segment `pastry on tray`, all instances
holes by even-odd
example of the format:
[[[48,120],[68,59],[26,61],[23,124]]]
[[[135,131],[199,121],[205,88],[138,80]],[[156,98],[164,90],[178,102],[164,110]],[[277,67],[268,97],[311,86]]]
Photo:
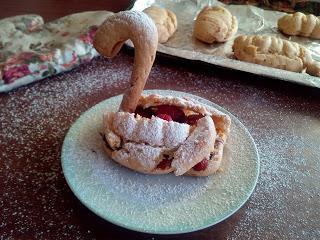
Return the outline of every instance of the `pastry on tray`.
[[[199,13],[195,21],[194,26],[194,36],[199,40],[206,43],[225,42],[233,36],[237,32],[238,26],[237,19],[226,9],[222,7],[211,7],[207,6]]]
[[[316,39],[320,39],[320,21],[319,17],[316,16],[311,14],[307,15],[304,14],[299,12],[297,12],[293,14],[288,14],[282,17],[278,20],[278,29],[282,32],[288,35],[290,35],[308,37]]]
[[[295,72],[303,72],[304,70],[311,75],[320,76],[320,64],[313,59],[308,49],[294,42],[271,36],[264,36],[256,35],[250,36],[242,35],[237,37],[234,41],[233,47],[234,55],[237,59],[248,62],[290,71]]]
[[[174,34],[177,28],[177,19],[175,14],[171,11],[167,9],[155,6],[147,7],[144,11],[154,22],[157,28],[159,40],[159,43],[164,43],[168,41],[170,37]]]
[[[222,160],[223,150],[230,128],[230,117],[214,108],[184,98],[156,95],[141,95],[155,58],[158,39],[157,34],[157,29],[153,22],[146,14],[136,11],[123,11],[109,17],[98,29],[94,39],[94,45],[98,52],[107,57],[112,57],[116,55],[125,41],[130,38],[135,47],[135,57],[132,75],[130,81],[130,87],[124,94],[122,102],[117,112],[108,112],[104,113],[103,137],[107,154],[115,161],[126,167],[139,172],[150,174],[163,174],[172,172],[176,175],[208,176],[218,170]]]

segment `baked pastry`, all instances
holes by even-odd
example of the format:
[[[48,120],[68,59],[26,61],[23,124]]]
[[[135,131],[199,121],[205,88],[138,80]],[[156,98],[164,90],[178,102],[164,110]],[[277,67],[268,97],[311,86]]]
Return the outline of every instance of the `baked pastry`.
[[[316,76],[320,76],[320,72],[319,63],[313,60],[312,56],[308,49],[302,46],[297,43],[271,36],[247,36],[243,35],[237,37],[234,42],[233,47],[234,55],[237,59],[266,66],[282,69],[295,72],[301,72],[305,70],[310,74]]]
[[[215,109],[183,98],[156,95],[140,96],[154,60],[157,44],[157,30],[151,19],[143,13],[134,11],[124,11],[109,17],[97,31],[93,44],[100,53],[107,57],[113,57],[120,49],[125,40],[131,39],[135,47],[135,57],[133,71],[130,81],[130,89],[125,92],[119,111],[104,113],[102,134],[107,154],[115,161],[124,166],[139,172],[151,174],[161,174],[173,172],[177,175],[207,176],[217,171],[220,166],[224,147],[230,128],[230,117]]]
[[[320,21],[319,17],[316,16],[311,14],[307,15],[304,14],[299,12],[297,12],[293,14],[288,14],[282,17],[278,20],[278,29],[282,32],[288,35],[308,37],[316,39],[320,39]]]
[[[126,40],[130,39],[132,41],[135,48],[135,56],[132,74],[130,80],[130,86],[125,93],[120,108],[121,111],[130,112],[134,112],[137,106],[141,93],[143,90],[155,58],[158,41],[158,36],[156,27],[151,18],[150,18],[144,13],[137,11],[122,11],[109,17],[101,24],[96,33],[93,40],[93,44],[96,50],[103,56],[111,58],[117,55]]]
[[[177,28],[177,19],[175,14],[171,11],[170,10],[155,6],[151,6],[151,7],[146,8],[143,12],[147,14],[150,18],[151,17],[155,24],[157,28],[159,40],[159,43],[163,43],[167,42],[170,37],[174,34]]]
[[[215,109],[204,106],[187,99],[172,97],[166,97],[158,95],[150,95],[146,96],[141,96],[135,113],[123,112],[107,112],[104,116],[104,137],[108,154],[117,162],[127,167],[140,172],[152,174],[159,174],[173,172],[177,175],[187,174],[197,176],[206,176],[216,172],[219,168],[221,163],[223,152],[223,148],[230,129],[230,118],[226,115]]]
[[[228,10],[222,7],[211,7],[207,6],[199,13],[195,21],[194,26],[194,36],[199,40],[206,43],[225,42],[233,36],[237,32],[238,26],[237,19],[233,16],[231,14]]]

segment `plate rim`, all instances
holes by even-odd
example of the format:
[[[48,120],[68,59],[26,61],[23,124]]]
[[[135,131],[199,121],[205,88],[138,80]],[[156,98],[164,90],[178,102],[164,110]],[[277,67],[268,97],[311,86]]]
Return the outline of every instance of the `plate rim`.
[[[168,92],[174,92],[180,95],[185,94],[190,97],[199,102],[203,101],[205,105],[212,104],[220,111],[229,115],[236,119],[238,123],[245,132],[254,146],[253,151],[256,157],[256,164],[254,181],[251,188],[250,192],[247,193],[244,198],[239,205],[223,217],[215,221],[205,224],[199,226],[194,228],[189,228],[188,230],[176,231],[158,231],[150,229],[141,228],[137,225],[133,226],[131,225],[127,225],[122,222],[101,213],[89,204],[84,201],[80,196],[78,192],[74,189],[70,181],[67,176],[66,171],[66,162],[63,157],[65,155],[67,142],[66,139],[70,138],[69,134],[70,135],[74,126],[79,123],[80,120],[85,117],[88,112],[102,104],[112,98],[118,97],[124,94],[115,95],[105,99],[94,105],[90,107],[85,111],[80,114],[80,115],[70,126],[67,133],[64,138],[61,150],[61,156],[60,156],[63,175],[68,185],[72,192],[81,203],[82,204],[95,214],[101,218],[115,225],[134,231],[143,233],[163,235],[171,235],[178,234],[189,233],[197,231],[202,230],[215,225],[227,219],[239,210],[249,199],[252,195],[257,185],[261,169],[260,158],[256,144],[253,138],[248,130],[241,121],[227,110],[219,105],[204,98],[193,94],[180,91],[171,90],[165,89],[147,89],[149,90],[144,90],[143,94],[156,94],[157,91]]]

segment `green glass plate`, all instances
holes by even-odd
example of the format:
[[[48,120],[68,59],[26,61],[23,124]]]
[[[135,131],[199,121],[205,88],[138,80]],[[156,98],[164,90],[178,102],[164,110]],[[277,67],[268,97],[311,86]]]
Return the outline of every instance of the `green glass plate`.
[[[102,127],[102,116],[105,111],[116,111],[121,101],[121,96],[112,97],[98,104],[87,111],[73,124],[64,140],[61,159],[64,174],[67,182],[71,189],[80,201],[92,211],[104,219],[117,225],[136,231],[160,234],[173,234],[191,232],[211,226],[227,218],[234,213],[248,200],[256,185],[259,173],[259,158],[255,144],[249,133],[239,120],[222,108],[211,102],[196,96],[181,92],[162,90],[153,90],[143,92],[149,94],[154,93],[173,96],[188,97],[207,105],[212,106],[228,114],[232,120],[231,131],[225,147],[222,166],[223,171],[208,177],[193,177],[183,176],[177,177],[172,174],[160,175],[146,175],[135,172],[119,165],[107,157],[103,149],[103,142],[99,133]]]

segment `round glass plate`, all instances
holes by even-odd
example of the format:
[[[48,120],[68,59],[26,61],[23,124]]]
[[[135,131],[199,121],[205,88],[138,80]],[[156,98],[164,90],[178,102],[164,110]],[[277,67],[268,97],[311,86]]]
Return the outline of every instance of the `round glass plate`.
[[[102,126],[102,116],[105,111],[116,111],[121,101],[121,96],[112,97],[98,104],[87,111],[73,124],[64,140],[61,159],[63,171],[68,184],[79,200],[92,211],[104,219],[122,227],[142,232],[161,234],[173,234],[190,232],[202,229],[215,224],[227,218],[239,209],[248,199],[256,185],[259,173],[259,158],[255,144],[249,133],[239,120],[222,108],[209,101],[193,95],[181,92],[162,90],[151,90],[143,93],[148,94],[154,93],[173,96],[188,97],[207,105],[212,106],[229,115],[232,121],[231,131],[224,150],[224,155],[222,163],[222,171],[208,177],[197,177],[183,176],[177,177],[172,174],[160,175],[147,175],[138,173],[121,166],[107,157],[103,149],[103,142],[100,133]]]

